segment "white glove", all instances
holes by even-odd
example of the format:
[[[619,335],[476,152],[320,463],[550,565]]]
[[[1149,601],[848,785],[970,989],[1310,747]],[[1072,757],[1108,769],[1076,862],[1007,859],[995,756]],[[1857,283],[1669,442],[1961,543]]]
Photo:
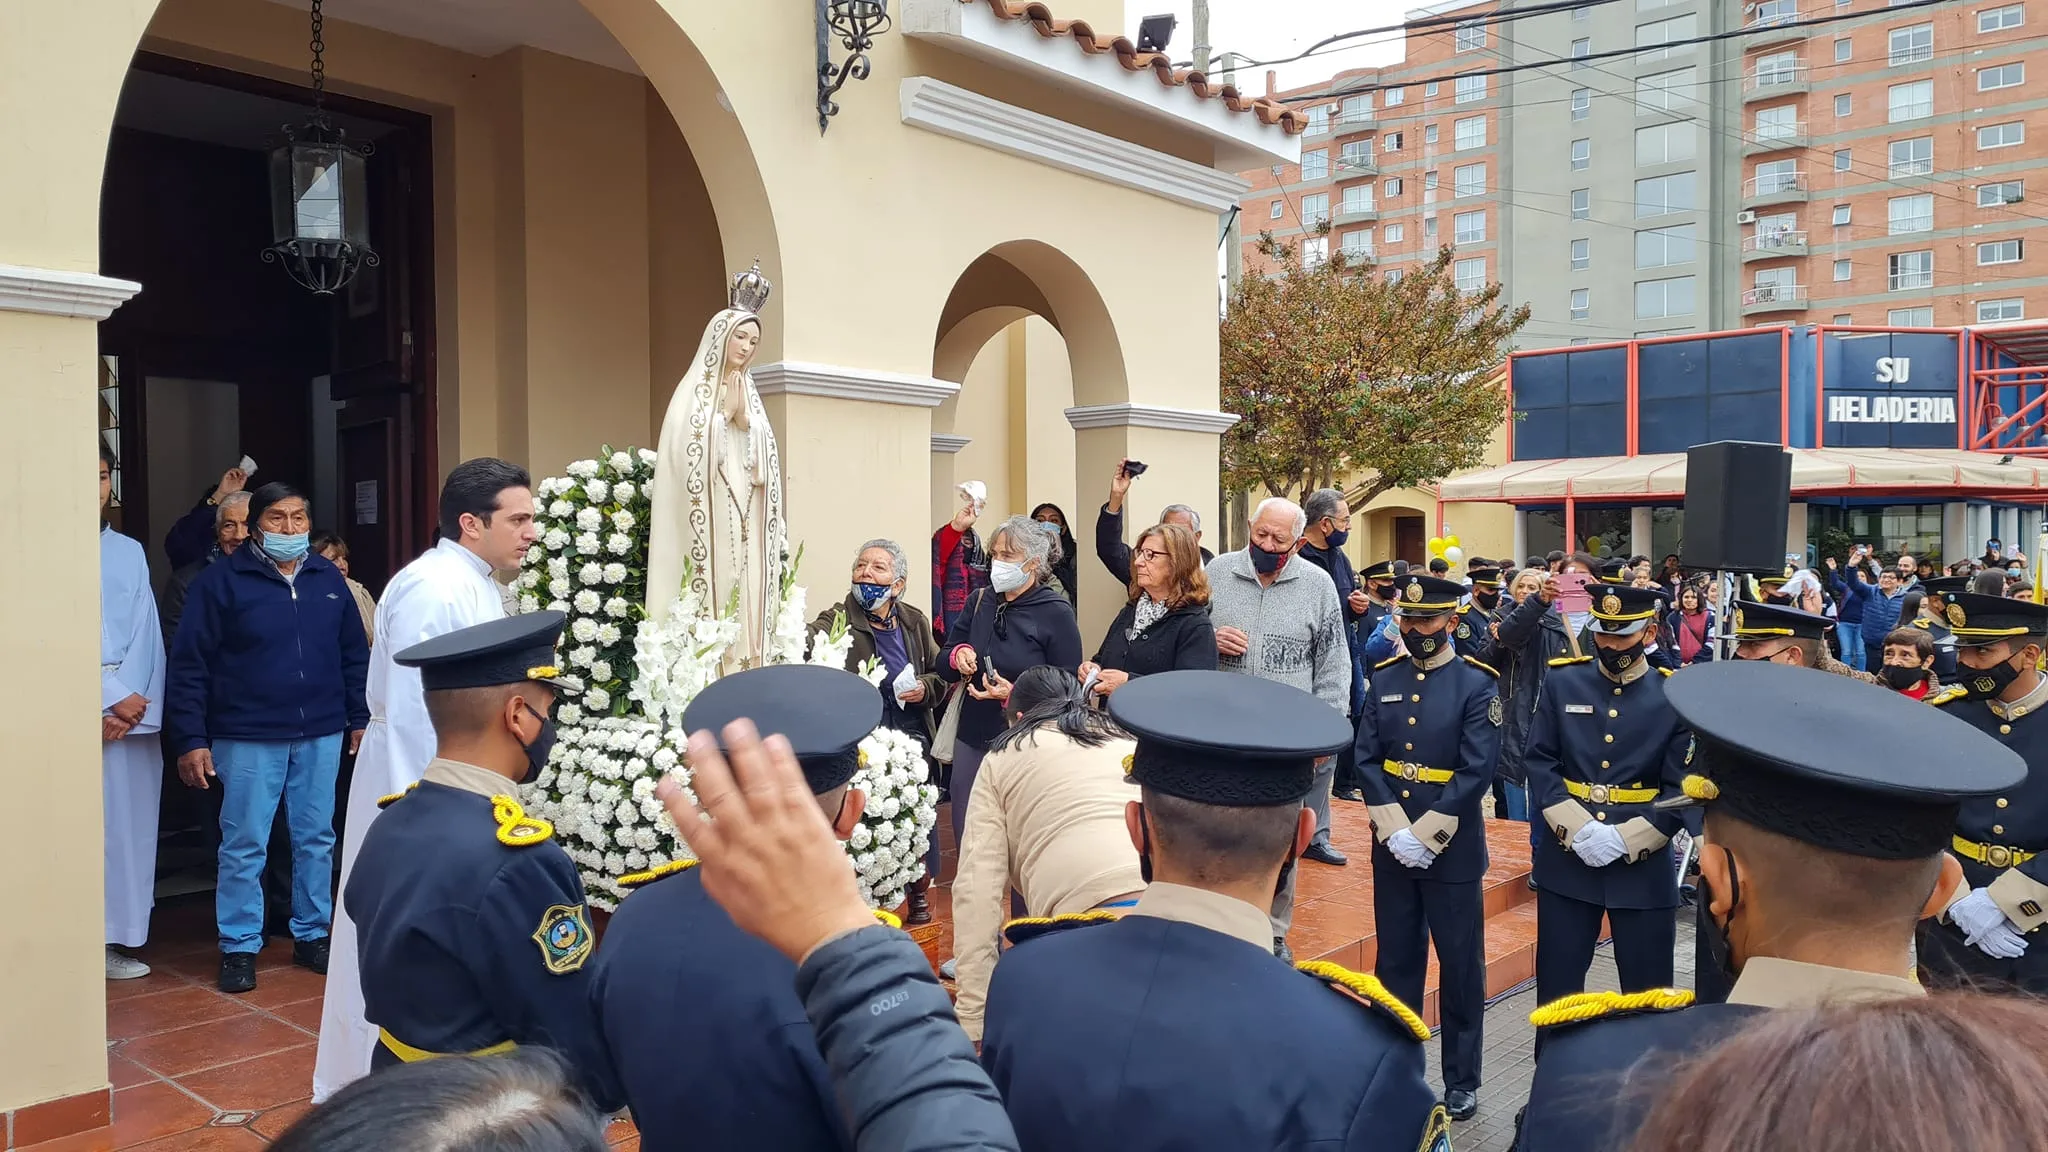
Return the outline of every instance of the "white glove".
[[[1436,854],[1421,843],[1410,829],[1405,828],[1391,835],[1387,842],[1388,850],[1405,866],[1418,869],[1426,868],[1433,864]]]
[[[1621,833],[1612,826],[1596,822],[1589,822],[1581,827],[1571,843],[1571,850],[1591,867],[1603,867],[1620,859],[1628,853]]]
[[[1948,911],[1949,918],[1964,934],[1967,943],[1994,958],[2013,959],[2023,955],[2027,948],[2027,941],[1984,888],[1977,888],[1953,904]]]

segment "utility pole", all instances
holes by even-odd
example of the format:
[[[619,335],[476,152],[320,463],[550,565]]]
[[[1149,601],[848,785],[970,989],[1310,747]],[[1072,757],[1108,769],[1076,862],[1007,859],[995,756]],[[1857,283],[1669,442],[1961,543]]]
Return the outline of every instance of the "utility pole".
[[[1193,0],[1192,16],[1193,32],[1193,65],[1195,70],[1206,74],[1210,61],[1211,47],[1209,33],[1209,0]]]

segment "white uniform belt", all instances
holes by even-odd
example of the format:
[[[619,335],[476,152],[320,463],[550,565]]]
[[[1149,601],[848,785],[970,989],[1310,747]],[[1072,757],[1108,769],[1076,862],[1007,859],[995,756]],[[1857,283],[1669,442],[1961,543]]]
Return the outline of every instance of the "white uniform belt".
[[[117,671],[123,666],[118,663],[102,663],[101,668],[103,673]]]

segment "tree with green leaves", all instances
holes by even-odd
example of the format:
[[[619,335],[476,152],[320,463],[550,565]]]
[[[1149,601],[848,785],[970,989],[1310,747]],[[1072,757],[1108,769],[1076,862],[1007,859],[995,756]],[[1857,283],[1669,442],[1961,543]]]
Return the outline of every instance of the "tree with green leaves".
[[[1453,472],[1482,463],[1489,440],[1509,412],[1502,366],[1511,336],[1527,321],[1530,309],[1503,304],[1498,282],[1464,292],[1453,278],[1454,249],[1443,247],[1432,261],[1394,278],[1338,249],[1319,259],[1306,259],[1301,246],[1280,241],[1267,232],[1257,243],[1271,270],[1247,272],[1233,292],[1221,328],[1221,399],[1223,408],[1242,419],[1222,437],[1222,476],[1226,486],[1300,499],[1315,488],[1335,486],[1355,472],[1368,477],[1345,493],[1354,511],[1389,489],[1436,482]]]

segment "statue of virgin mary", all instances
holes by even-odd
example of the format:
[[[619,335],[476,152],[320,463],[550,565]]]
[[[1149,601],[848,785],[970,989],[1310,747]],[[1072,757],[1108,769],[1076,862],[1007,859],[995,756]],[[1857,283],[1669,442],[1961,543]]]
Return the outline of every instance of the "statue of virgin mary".
[[[742,630],[727,656],[727,671],[763,664],[781,583],[787,539],[782,476],[776,439],[748,369],[763,336],[760,312],[772,289],[756,263],[752,270],[733,279],[730,308],[717,313],[708,325],[689,373],[674,391],[660,431],[650,511],[651,517],[646,606],[651,619],[665,618],[688,570],[692,588],[713,612],[724,613],[736,597]]]

